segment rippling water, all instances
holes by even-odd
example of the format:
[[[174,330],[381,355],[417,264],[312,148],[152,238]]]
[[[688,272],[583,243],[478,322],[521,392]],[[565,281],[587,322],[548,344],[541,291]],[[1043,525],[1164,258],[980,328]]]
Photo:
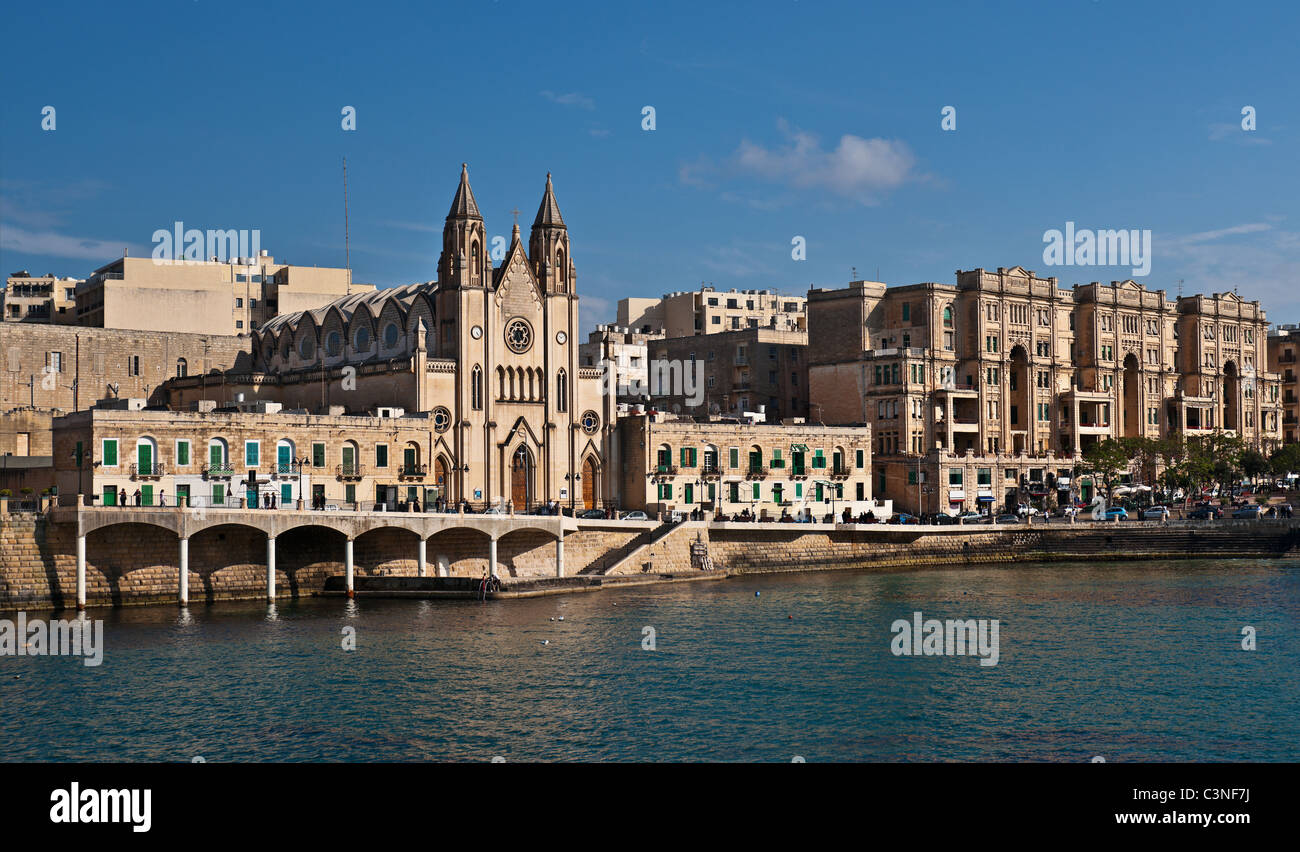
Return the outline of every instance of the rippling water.
[[[91,611],[105,620],[105,661],[96,669],[69,658],[0,657],[0,750],[4,760],[206,761],[609,760],[691,761],[966,760],[1267,761],[1300,759],[1300,641],[1300,562],[1208,561],[969,568],[902,573],[838,573],[759,577],[502,602],[313,599],[277,605],[227,603],[178,611],[169,607]],[[917,610],[936,618],[999,618],[1000,663],[983,668],[971,657],[894,657],[890,623]],[[1240,650],[1243,625],[1257,628],[1258,651]],[[342,650],[343,628],[356,630],[356,651]],[[657,650],[641,649],[645,626],[655,629]]]

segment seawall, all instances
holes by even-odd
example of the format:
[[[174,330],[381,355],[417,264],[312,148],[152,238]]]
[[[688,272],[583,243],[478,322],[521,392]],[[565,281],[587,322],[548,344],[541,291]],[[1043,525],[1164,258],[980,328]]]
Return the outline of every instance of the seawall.
[[[500,539],[497,560],[504,588],[513,596],[606,588],[641,578],[685,578],[702,573],[692,562],[692,545],[705,545],[715,571],[735,574],[855,569],[902,570],[927,567],[1049,561],[1220,558],[1276,558],[1300,554],[1300,525],[1288,520],[1011,526],[933,527],[723,523],[689,522],[653,534],[597,522],[565,535],[566,578],[555,578],[555,541],[523,530]],[[178,602],[178,547],[176,534],[146,524],[126,524],[87,535],[87,605],[93,607]],[[0,610],[69,608],[75,605],[76,563],[75,527],[34,513],[0,516]],[[354,561],[358,592],[415,594],[440,590],[460,592],[487,568],[485,538],[469,530],[445,532],[429,540],[429,574],[443,568],[447,583],[417,581],[416,536],[406,530],[378,529],[356,539]],[[228,524],[192,537],[189,547],[190,602],[264,598],[266,591],[266,535],[255,530]],[[280,597],[310,596],[341,588],[343,534],[316,526],[283,532],[277,539],[277,592]]]

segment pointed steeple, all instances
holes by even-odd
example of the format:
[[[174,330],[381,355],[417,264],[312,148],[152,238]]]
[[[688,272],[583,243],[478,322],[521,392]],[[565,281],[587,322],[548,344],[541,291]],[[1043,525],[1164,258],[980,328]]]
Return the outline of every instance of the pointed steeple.
[[[549,226],[565,228],[554,194],[550,173],[548,171],[546,182],[545,192],[534,223],[534,228],[541,226]]]
[[[466,163],[462,163],[462,171],[458,188],[447,219],[464,218],[482,219],[481,215],[469,183]]]

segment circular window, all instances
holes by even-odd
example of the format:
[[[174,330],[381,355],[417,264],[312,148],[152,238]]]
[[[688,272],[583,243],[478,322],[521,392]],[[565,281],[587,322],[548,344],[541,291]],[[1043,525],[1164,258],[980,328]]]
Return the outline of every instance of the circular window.
[[[594,411],[588,410],[581,417],[581,425],[584,432],[588,434],[593,434],[599,429],[600,423],[600,418]]]
[[[435,430],[440,433],[447,431],[451,422],[451,415],[447,408],[439,406],[432,410],[432,417]]]
[[[531,347],[533,336],[532,328],[526,320],[520,318],[509,321],[505,333],[505,339],[508,347],[517,354],[521,354],[527,351]]]
[[[309,335],[300,340],[298,349],[300,356],[304,359],[310,359],[314,356],[315,346],[314,341]]]
[[[333,331],[327,336],[326,345],[326,351],[328,355],[335,356],[339,353],[341,345],[341,335],[338,331]]]
[[[367,326],[363,325],[358,327],[354,335],[354,348],[358,351],[364,352],[369,350],[370,346],[370,333]]]
[[[389,348],[393,348],[397,345],[400,333],[398,327],[395,323],[390,323],[385,327],[384,334],[384,345]]]

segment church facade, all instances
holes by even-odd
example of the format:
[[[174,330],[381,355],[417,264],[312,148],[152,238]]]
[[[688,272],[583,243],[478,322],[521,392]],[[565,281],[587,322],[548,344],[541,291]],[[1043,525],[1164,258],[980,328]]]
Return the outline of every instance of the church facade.
[[[177,411],[217,397],[246,407],[273,401],[287,410],[339,416],[359,415],[424,419],[426,440],[406,443],[400,463],[403,489],[422,488],[424,499],[466,500],[476,505],[512,505],[516,511],[551,500],[580,509],[611,502],[615,485],[605,474],[617,411],[602,393],[601,369],[578,366],[579,312],[570,237],[556,200],[550,175],[525,248],[517,222],[503,260],[493,265],[486,228],[463,163],[460,182],[445,222],[436,280],[346,296],[317,309],[278,316],[254,332],[252,368],[248,373],[185,377],[169,383],[169,404]],[[329,460],[343,477],[351,466],[363,471],[366,458]]]

